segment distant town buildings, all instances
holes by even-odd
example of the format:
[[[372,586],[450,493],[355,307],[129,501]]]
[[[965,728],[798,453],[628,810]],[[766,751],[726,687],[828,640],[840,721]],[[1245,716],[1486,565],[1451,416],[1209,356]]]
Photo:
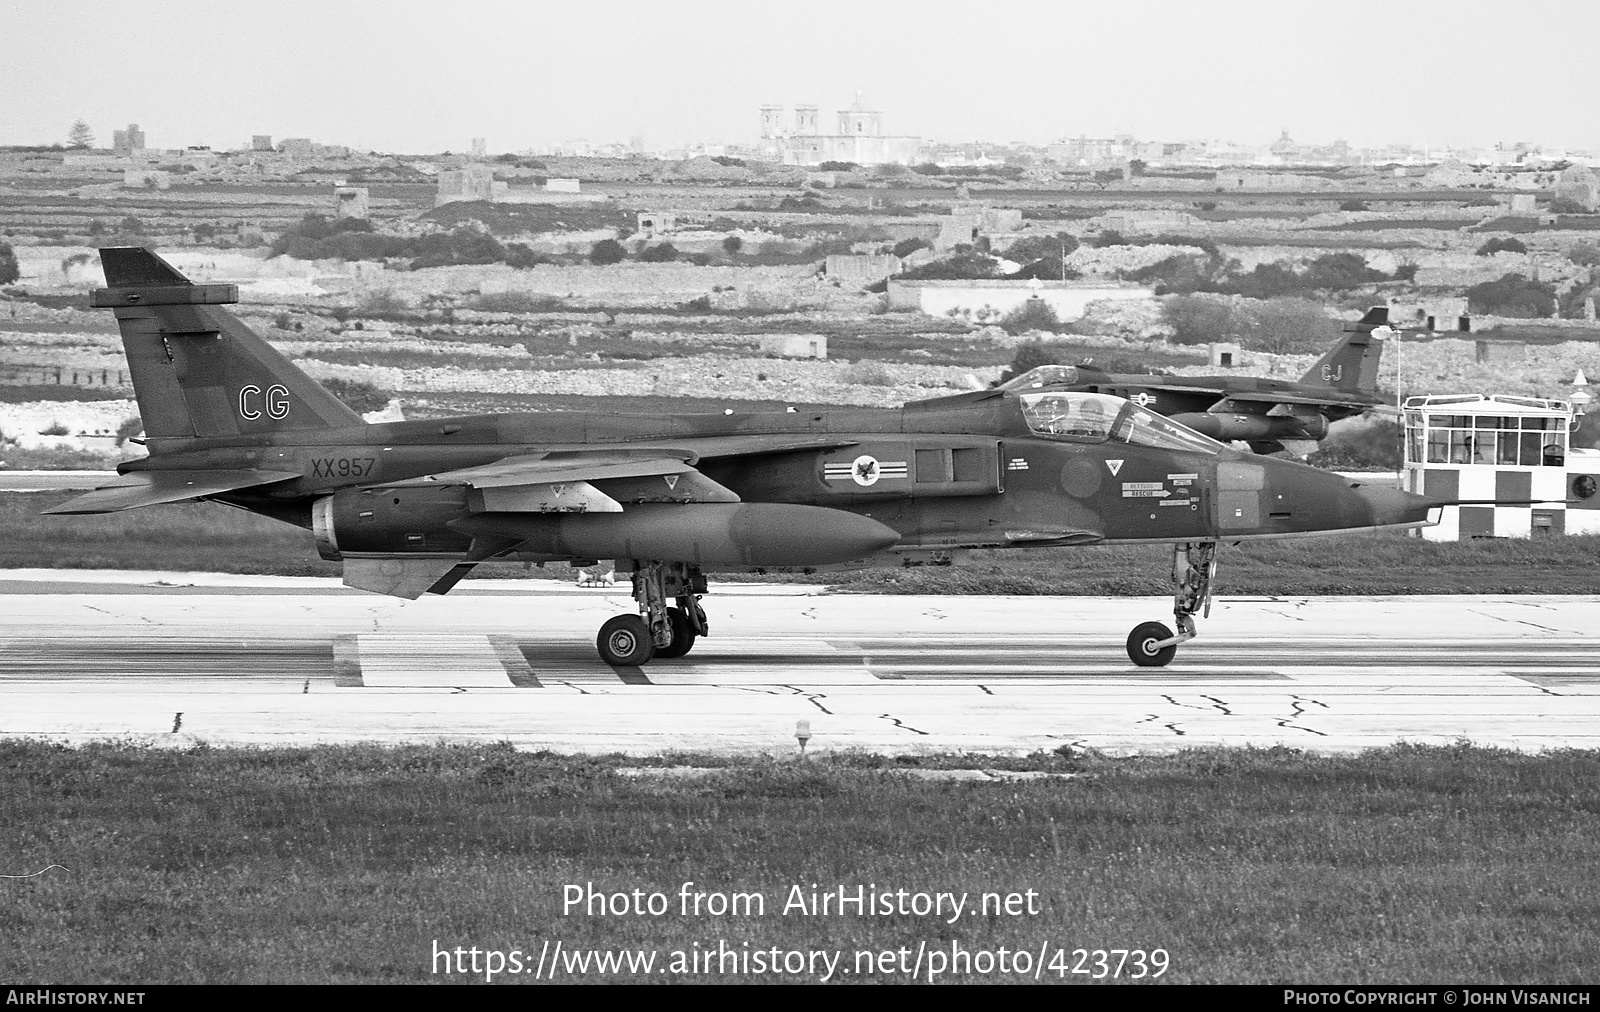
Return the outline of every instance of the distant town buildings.
[[[892,164],[911,165],[920,160],[923,138],[884,134],[881,111],[867,108],[859,94],[851,107],[837,113],[836,132],[823,134],[819,109],[816,105],[796,105],[790,127],[784,124],[784,107],[776,105],[760,106],[761,126],[760,152],[766,159],[790,165],[813,166],[832,161],[869,165]]]
[[[1285,130],[1270,144],[1245,144],[1224,140],[1144,141],[1131,136],[1064,138],[1042,147],[1042,160],[1061,167],[1103,171],[1136,162],[1150,168],[1292,167],[1423,166],[1449,164],[1457,176],[1451,181],[1440,181],[1439,185],[1476,185],[1484,181],[1480,175],[1469,181],[1464,176],[1489,167],[1519,171],[1531,168],[1553,168],[1564,162],[1589,162],[1588,152],[1548,149],[1524,141],[1487,147],[1434,149],[1397,145],[1358,149],[1343,139],[1324,144],[1299,143]],[[1005,146],[992,146],[991,154],[1006,158]],[[933,159],[946,165],[944,157]]]
[[[826,188],[860,183],[833,170],[854,166],[938,166],[925,173],[945,176],[958,202],[966,202],[971,177],[993,173],[1021,184],[1059,184],[1145,190],[1256,192],[1389,188],[1518,191],[1562,205],[1537,209],[1544,214],[1600,211],[1600,160],[1588,152],[1518,141],[1471,147],[1433,148],[1404,144],[1359,148],[1344,140],[1307,144],[1283,129],[1270,143],[1242,143],[1230,140],[1146,140],[1130,135],[1064,137],[1048,144],[944,142],[886,132],[884,114],[858,97],[849,107],[829,113],[815,104],[760,106],[758,141],[703,140],[651,149],[637,136],[624,143],[573,141],[543,149],[540,154],[619,160],[656,159],[679,163],[667,170],[673,178],[742,181],[760,177],[775,164],[808,170],[797,181]],[[123,186],[152,188],[240,178],[292,178],[300,182],[338,185],[374,178],[350,175],[373,172],[391,179],[438,178],[438,203],[461,201],[580,203],[604,198],[600,193],[579,193],[577,173],[592,181],[644,177],[656,170],[642,166],[549,166],[562,175],[534,187],[514,155],[490,161],[485,138],[470,138],[469,152],[403,159],[295,137],[256,134],[234,151],[198,146],[147,150],[144,130],[135,122],[113,132],[112,151],[75,149],[60,155],[64,169],[123,174]],[[955,241],[961,223],[951,223],[944,240]],[[1514,213],[1534,214],[1523,199]],[[504,161],[503,182],[492,178]]]
[[[1046,156],[1050,161],[1067,166],[1095,168],[1119,166],[1134,160],[1160,163],[1166,152],[1166,146],[1159,143],[1138,141],[1128,134],[1112,138],[1090,138],[1064,139],[1046,147]]]

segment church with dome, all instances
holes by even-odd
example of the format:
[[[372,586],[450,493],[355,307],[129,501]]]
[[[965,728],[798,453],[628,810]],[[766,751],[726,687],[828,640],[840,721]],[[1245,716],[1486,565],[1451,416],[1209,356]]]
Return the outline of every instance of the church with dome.
[[[785,123],[785,107],[777,105],[761,106],[761,130],[760,151],[772,160],[793,165],[813,166],[832,161],[854,163],[858,165],[898,164],[909,165],[918,163],[923,144],[921,137],[888,135],[884,133],[881,112],[867,107],[858,92],[855,103],[837,114],[837,127],[834,133],[822,133],[818,105],[802,105],[794,107],[792,119]]]

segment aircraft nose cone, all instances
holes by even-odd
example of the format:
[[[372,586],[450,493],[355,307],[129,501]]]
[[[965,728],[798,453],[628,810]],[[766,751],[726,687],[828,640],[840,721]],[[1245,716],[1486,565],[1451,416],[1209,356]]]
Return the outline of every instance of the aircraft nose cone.
[[[1296,533],[1427,525],[1430,510],[1440,505],[1437,501],[1390,486],[1357,482],[1341,474],[1290,461],[1274,461],[1258,465],[1266,468],[1262,520],[1271,524],[1273,530]],[[1219,499],[1247,497],[1248,491],[1239,487],[1251,485],[1249,469],[1237,472],[1218,467]],[[1230,483],[1241,491],[1229,489]]]
[[[1396,488],[1377,485],[1356,484],[1349,490],[1363,505],[1364,510],[1368,512],[1373,526],[1391,526],[1428,523],[1430,510],[1437,507],[1437,503],[1428,497],[1412,493]]]

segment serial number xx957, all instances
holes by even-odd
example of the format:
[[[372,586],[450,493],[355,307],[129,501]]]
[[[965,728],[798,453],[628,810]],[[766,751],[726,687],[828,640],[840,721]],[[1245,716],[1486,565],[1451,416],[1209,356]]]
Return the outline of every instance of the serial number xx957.
[[[315,458],[312,462],[312,477],[360,477],[372,474],[376,459],[371,457],[361,458]]]

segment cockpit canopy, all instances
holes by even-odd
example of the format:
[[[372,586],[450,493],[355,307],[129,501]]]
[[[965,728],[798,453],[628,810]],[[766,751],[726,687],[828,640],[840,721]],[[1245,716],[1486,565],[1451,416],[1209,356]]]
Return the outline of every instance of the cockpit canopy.
[[[1079,371],[1077,366],[1052,364],[1036,367],[1023,373],[1000,385],[1000,389],[1017,392],[1035,390],[1052,386],[1073,385],[1079,383]]]
[[[1223,444],[1149,410],[1118,397],[1085,392],[1051,391],[1018,395],[1024,419],[1032,433],[1048,438],[1095,443],[1110,441],[1214,455],[1225,449]]]

